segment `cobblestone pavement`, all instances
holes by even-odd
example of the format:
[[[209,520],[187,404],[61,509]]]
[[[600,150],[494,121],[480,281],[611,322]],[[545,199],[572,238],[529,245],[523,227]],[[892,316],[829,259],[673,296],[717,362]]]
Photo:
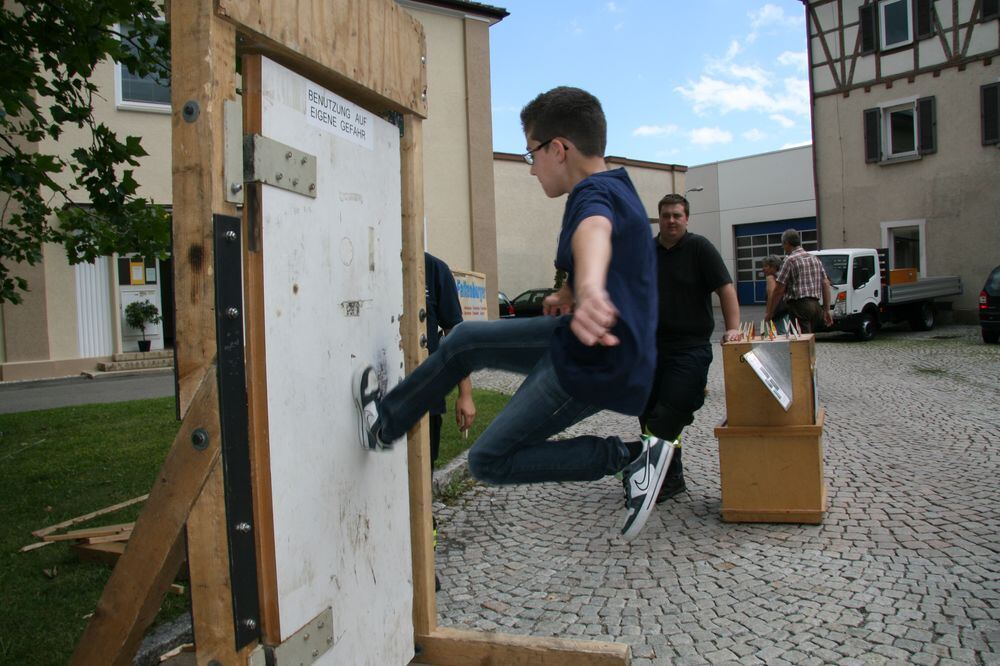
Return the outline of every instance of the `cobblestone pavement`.
[[[711,367],[708,400],[685,435],[684,463],[689,492],[656,508],[639,538],[628,544],[616,537],[623,514],[621,485],[611,477],[601,482],[503,487],[475,486],[451,505],[434,508],[440,527],[437,567],[444,586],[437,598],[440,625],[519,634],[588,638],[629,643],[635,665],[687,663],[846,664],[891,663],[938,664],[1000,664],[1000,452],[1000,347],[982,345],[978,327],[948,325],[927,333],[884,331],[871,343],[858,343],[846,336],[821,336],[817,348],[820,401],[827,411],[824,444],[830,510],[821,526],[721,523],[717,443],[712,428],[725,418],[720,351]],[[634,437],[634,420],[602,412],[575,429]],[[520,381],[516,376],[480,372],[476,385],[512,389]]]

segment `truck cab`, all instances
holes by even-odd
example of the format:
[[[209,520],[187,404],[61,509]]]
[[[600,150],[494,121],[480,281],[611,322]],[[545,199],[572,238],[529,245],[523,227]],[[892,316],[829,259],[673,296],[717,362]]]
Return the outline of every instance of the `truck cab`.
[[[853,332],[859,340],[870,340],[884,323],[907,321],[913,330],[927,331],[933,328],[936,319],[935,298],[959,295],[963,292],[961,282],[958,276],[918,277],[916,270],[911,268],[887,270],[887,251],[868,248],[843,248],[811,252],[821,260],[832,286],[834,330]]]
[[[860,339],[867,340],[874,336],[880,322],[879,312],[882,304],[883,292],[879,256],[876,250],[864,248],[845,248],[811,252],[821,260],[832,286],[834,330],[854,331]]]

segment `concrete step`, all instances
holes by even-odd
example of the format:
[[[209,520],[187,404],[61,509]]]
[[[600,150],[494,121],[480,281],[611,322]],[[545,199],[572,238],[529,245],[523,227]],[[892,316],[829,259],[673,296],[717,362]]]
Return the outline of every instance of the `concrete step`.
[[[118,372],[148,369],[169,368],[173,367],[174,355],[171,349],[146,352],[129,352],[114,355],[112,362],[98,362],[97,367],[100,372]]]

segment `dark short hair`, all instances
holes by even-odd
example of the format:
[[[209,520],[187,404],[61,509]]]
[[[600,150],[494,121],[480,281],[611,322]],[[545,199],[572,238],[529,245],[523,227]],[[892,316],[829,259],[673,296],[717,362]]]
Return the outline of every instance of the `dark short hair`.
[[[801,239],[798,231],[794,229],[787,229],[782,233],[781,240],[782,244],[786,243],[793,247],[793,248],[801,246]]]
[[[776,269],[780,269],[783,262],[780,256],[773,254],[764,257],[761,261],[761,267],[770,266]]]
[[[606,146],[607,125],[604,113],[598,99],[582,89],[562,86],[552,89],[539,95],[523,108],[520,115],[522,126],[526,135],[540,142],[548,141],[556,137],[563,137],[569,140],[582,155],[590,157],[603,157]]]
[[[674,193],[663,196],[658,204],[658,214],[662,213],[663,206],[674,205],[682,205],[685,213],[685,217],[690,217],[690,206],[688,201],[684,196]]]

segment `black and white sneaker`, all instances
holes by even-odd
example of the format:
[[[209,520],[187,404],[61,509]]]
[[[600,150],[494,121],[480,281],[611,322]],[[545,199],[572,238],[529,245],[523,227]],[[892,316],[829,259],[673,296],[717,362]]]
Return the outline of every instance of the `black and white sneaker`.
[[[376,372],[372,366],[366,366],[355,371],[352,381],[352,391],[359,418],[359,436],[362,447],[368,450],[374,450],[378,448],[386,449],[391,448],[391,444],[385,444],[378,437],[379,406],[382,396]]]
[[[625,540],[631,540],[639,534],[655,504],[656,497],[664,480],[674,449],[673,443],[662,440],[654,436],[645,434],[641,437],[643,452],[624,469],[627,517],[620,533]]]

